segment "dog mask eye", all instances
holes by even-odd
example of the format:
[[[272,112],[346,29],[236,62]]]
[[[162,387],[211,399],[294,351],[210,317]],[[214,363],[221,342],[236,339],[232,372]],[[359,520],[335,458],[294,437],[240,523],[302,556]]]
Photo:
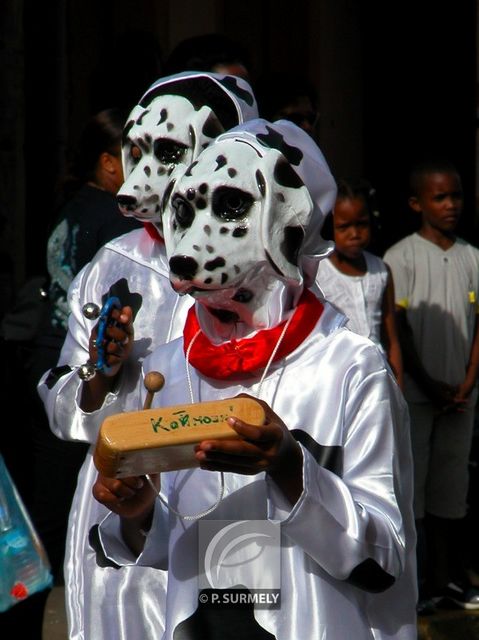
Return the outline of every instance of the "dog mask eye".
[[[254,202],[254,198],[248,193],[236,188],[226,187],[220,187],[214,192],[212,200],[212,209],[214,214],[219,218],[225,221],[234,221],[244,217]]]
[[[177,164],[181,161],[187,149],[186,145],[167,139],[157,139],[154,143],[154,153],[156,157],[161,163],[166,165]]]
[[[129,154],[131,159],[134,164],[137,164],[141,158],[142,157],[142,153],[139,147],[135,145],[131,145]]]
[[[176,223],[182,228],[186,228],[190,227],[195,217],[194,211],[192,207],[185,199],[178,195],[175,195],[172,200],[171,205],[173,209]]]

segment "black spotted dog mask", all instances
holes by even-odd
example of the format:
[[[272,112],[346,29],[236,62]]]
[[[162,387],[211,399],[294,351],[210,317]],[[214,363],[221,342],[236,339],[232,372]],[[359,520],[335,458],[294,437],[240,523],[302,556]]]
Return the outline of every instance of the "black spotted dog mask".
[[[247,120],[257,117],[256,101],[248,83],[239,78],[221,74],[201,72],[186,72],[158,80],[151,86],[131,112],[123,131],[122,154],[125,182],[116,196],[123,215],[134,217],[142,221],[155,223],[161,234],[161,200],[173,169],[187,166],[221,133]]]
[[[178,293],[192,295],[197,301],[197,314],[203,330],[213,342],[244,338],[259,330],[276,326],[291,314],[304,288],[313,284],[319,260],[331,252],[333,244],[322,239],[320,232],[326,214],[332,209],[336,195],[336,185],[323,155],[311,137],[291,122],[281,121],[273,123],[258,119],[244,124],[218,137],[174,183],[164,214],[164,232],[172,285]]]

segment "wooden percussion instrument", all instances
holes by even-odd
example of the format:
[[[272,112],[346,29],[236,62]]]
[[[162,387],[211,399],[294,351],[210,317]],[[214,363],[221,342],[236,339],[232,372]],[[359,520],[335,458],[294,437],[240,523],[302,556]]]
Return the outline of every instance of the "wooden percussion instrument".
[[[95,467],[105,476],[118,478],[194,467],[198,464],[194,456],[194,445],[206,439],[233,439],[238,437],[235,431],[226,422],[228,417],[234,416],[250,424],[261,426],[265,421],[265,413],[261,404],[253,398],[238,397],[211,402],[203,402],[150,409],[152,396],[154,392],[163,386],[163,375],[151,371],[145,379],[145,386],[149,389],[144,409],[136,412],[128,412],[111,416],[105,419],[100,429],[94,456]],[[148,377],[157,376],[155,381],[157,388],[151,389],[148,385]]]

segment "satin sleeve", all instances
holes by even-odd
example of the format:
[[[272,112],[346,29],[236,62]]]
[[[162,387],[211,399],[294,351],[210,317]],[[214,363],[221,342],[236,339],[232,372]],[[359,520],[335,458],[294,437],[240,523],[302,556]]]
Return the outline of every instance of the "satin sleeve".
[[[169,283],[166,256],[163,245],[150,237],[146,231],[140,229],[129,233],[105,245],[88,265],[79,273],[70,286],[68,296],[70,311],[68,331],[57,365],[42,377],[38,386],[38,391],[44,404],[52,431],[61,439],[95,442],[98,429],[105,418],[113,414],[140,409],[138,395],[135,391],[135,384],[140,374],[141,362],[155,348],[181,334],[188,307],[192,304],[192,298],[178,296]],[[87,302],[94,302],[100,307],[104,299],[112,291],[125,303],[134,309],[134,338],[131,352],[117,379],[118,387],[106,396],[101,409],[87,414],[80,409],[79,402],[83,383],[77,373],[78,366],[89,360],[89,338],[96,321],[85,318],[82,312],[83,305]]]
[[[111,511],[101,522],[98,531],[101,544],[106,557],[118,566],[143,566],[166,570],[168,565],[168,549],[169,537],[168,522],[169,514],[166,508],[160,501],[156,500],[154,513],[151,527],[145,539],[145,543],[142,553],[136,556],[124,542],[121,532],[121,518]]]
[[[81,395],[82,381],[77,374],[77,367],[89,360],[89,338],[93,323],[82,315],[83,300],[93,300],[91,291],[91,262],[79,272],[70,285],[68,296],[70,311],[68,330],[56,367],[44,373],[37,386],[38,393],[44,404],[51,430],[60,439],[94,443],[96,439],[99,426],[107,416],[121,411],[121,381],[114,393],[108,393],[101,408],[93,413],[86,413],[78,406]],[[120,379],[124,378],[124,370]]]
[[[347,581],[368,591],[377,592],[388,589],[403,572],[406,560],[406,534],[404,520],[412,521],[411,509],[412,477],[407,408],[389,374],[384,369],[370,375],[355,385],[353,379],[337,393],[344,393],[344,420],[347,427],[344,433],[342,474],[336,474],[320,465],[308,449],[303,446],[303,492],[295,505],[291,508],[273,482],[268,479],[268,517],[282,523],[282,531],[295,545],[299,545],[318,565],[334,578]]]

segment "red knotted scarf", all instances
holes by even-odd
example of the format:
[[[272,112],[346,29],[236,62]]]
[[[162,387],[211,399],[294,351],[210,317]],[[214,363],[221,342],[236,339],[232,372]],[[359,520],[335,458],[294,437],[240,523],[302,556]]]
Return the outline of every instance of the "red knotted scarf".
[[[152,239],[153,239],[162,243],[164,243],[164,239],[160,234],[157,228],[154,224],[148,222],[144,222],[143,225],[145,229]]]
[[[195,339],[188,354],[188,362],[205,376],[217,379],[225,379],[256,371],[265,367],[280,337],[285,325],[286,321],[272,329],[262,330],[252,337],[243,339],[238,341],[234,340],[218,345],[212,344],[202,331]],[[280,360],[295,350],[311,332],[316,324],[323,310],[323,306],[316,296],[308,290],[304,290],[292,318],[273,360]],[[190,344],[200,329],[194,306],[188,312],[184,330],[184,352],[186,353]]]

